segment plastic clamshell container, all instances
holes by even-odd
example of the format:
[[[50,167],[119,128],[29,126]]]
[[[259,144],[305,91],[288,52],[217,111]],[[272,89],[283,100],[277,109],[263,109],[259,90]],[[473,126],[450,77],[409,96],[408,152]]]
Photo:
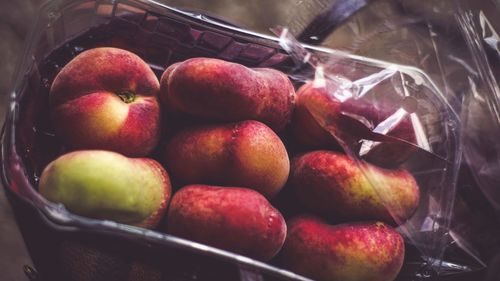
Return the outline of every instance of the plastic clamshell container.
[[[192,57],[215,57],[253,67],[272,67],[287,73],[295,82],[315,72],[297,64],[297,60],[281,47],[279,38],[251,32],[203,15],[185,12],[154,1],[141,0],[119,1],[56,1],[47,3],[41,8],[17,74],[9,102],[9,110],[2,136],[2,179],[30,253],[39,272],[48,280],[58,280],[62,262],[67,267],[69,262],[60,259],[61,252],[70,253],[75,242],[116,253],[126,265],[136,260],[162,268],[162,278],[169,280],[251,280],[252,276],[258,276],[259,280],[310,280],[301,276],[275,266],[222,250],[158,232],[107,221],[86,218],[69,213],[63,206],[46,201],[36,190],[38,178],[45,164],[56,156],[60,146],[49,129],[47,96],[51,81],[62,66],[83,50],[99,46],[113,46],[130,50],[142,57],[158,75],[170,64]],[[398,70],[401,85],[420,89],[415,97],[424,101],[428,108],[429,119],[424,125],[432,152],[447,160],[434,167],[442,172],[437,176],[443,183],[452,183],[455,177],[458,148],[457,116],[447,105],[443,97],[428,77],[417,69],[359,57],[332,50],[302,46],[319,58],[337,62],[339,66],[345,65],[349,69],[363,69],[362,77],[388,69]],[[430,257],[440,256],[439,233],[445,228],[434,230],[432,236],[409,236],[419,249]],[[444,193],[454,190],[439,188],[432,192],[446,218],[452,203],[447,201]],[[418,221],[423,221],[429,213],[427,208],[416,214]],[[99,276],[104,281],[129,274],[120,269],[113,278]],[[425,242],[434,247],[426,248]],[[360,73],[351,72],[359,78]],[[427,166],[421,169],[432,169]]]

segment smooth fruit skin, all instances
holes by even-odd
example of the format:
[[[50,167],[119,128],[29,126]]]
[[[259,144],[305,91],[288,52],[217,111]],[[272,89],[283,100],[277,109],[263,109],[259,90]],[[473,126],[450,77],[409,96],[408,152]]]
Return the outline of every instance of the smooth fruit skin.
[[[288,221],[288,231],[286,241],[280,254],[283,265],[292,271],[319,281],[391,281],[395,279],[403,264],[405,248],[403,239],[400,234],[386,224],[379,222],[365,222],[336,225],[330,225],[320,219],[310,216],[301,216]]]
[[[190,185],[182,188],[174,194],[167,216],[167,232],[174,235],[223,249],[265,261],[269,260],[276,255],[283,245],[286,235],[286,224],[280,212],[271,205],[262,195],[255,191],[247,188],[213,186],[205,185]]]
[[[157,145],[160,135],[160,107],[158,99],[159,82],[152,70],[143,60],[133,53],[121,49],[104,47],[92,49],[82,52],[62,68],[54,80],[51,87],[49,97],[52,118],[56,133],[64,142],[66,146],[72,149],[98,149],[111,150],[132,157],[142,157],[148,155]]]
[[[392,170],[382,169],[367,163],[357,162],[344,154],[328,151],[313,151],[297,157],[293,160],[290,177],[290,185],[298,200],[309,210],[335,220],[345,221],[354,220],[382,220],[388,223],[402,223],[413,214],[419,203],[420,192],[417,183],[411,174],[404,169]]]
[[[239,64],[211,58],[192,58],[169,67],[162,76],[160,94],[162,102],[176,111],[211,120],[235,122],[251,119],[260,121],[277,131],[282,130],[289,122],[293,111],[295,91],[291,82],[285,74],[277,70],[266,68],[256,68],[252,69]]]
[[[259,191],[269,199],[278,193],[286,183],[289,174],[290,166],[288,155],[285,147],[278,136],[268,127],[260,122],[251,120],[242,122],[220,125],[211,125],[186,129],[178,134],[167,144],[165,155],[166,166],[174,179],[182,184],[189,184],[204,183],[218,185],[247,187]]]
[[[167,208],[171,193],[171,186],[168,174],[159,163],[152,159],[146,158],[129,158],[114,152],[98,150],[83,150],[69,153],[61,156],[50,163],[42,172],[39,185],[39,192],[49,201],[61,203],[70,211],[76,214],[93,218],[112,220],[122,223],[149,228],[154,228],[159,222]]]

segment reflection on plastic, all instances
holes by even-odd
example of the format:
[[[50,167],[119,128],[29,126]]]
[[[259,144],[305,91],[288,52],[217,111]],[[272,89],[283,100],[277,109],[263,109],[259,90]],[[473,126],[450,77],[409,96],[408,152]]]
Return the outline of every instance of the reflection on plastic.
[[[353,65],[333,55],[325,61],[308,51],[294,39],[287,29],[277,28],[272,30],[280,37],[280,45],[293,57],[296,64],[296,72],[290,75],[300,81],[307,81],[306,77],[313,77],[312,88],[323,88],[329,98],[340,104],[341,111],[321,109],[306,105],[308,111],[318,124],[334,138],[347,154],[356,159],[363,159],[381,166],[397,168],[401,165],[411,167],[413,162],[424,166],[423,171],[428,174],[426,180],[420,179],[422,197],[420,206],[414,216],[407,221],[396,216],[399,204],[390,203],[388,194],[379,191],[376,187],[384,184],[380,179],[371,177],[367,170],[365,174],[378,194],[395,221],[400,225],[398,229],[420,252],[423,261],[417,271],[409,274],[423,278],[431,278],[433,274],[424,274],[431,268],[442,275],[452,272],[464,272],[471,271],[469,267],[442,260],[448,238],[451,210],[456,172],[446,173],[447,169],[456,169],[455,156],[451,156],[458,147],[452,144],[446,153],[436,154],[433,150],[443,150],[429,141],[435,133],[429,126],[429,119],[420,120],[420,116],[431,114],[435,116],[454,114],[445,101],[436,100],[434,105],[420,106],[420,100],[439,95],[432,86],[426,84],[425,80],[409,70],[395,65],[390,65],[361,74],[366,67],[362,65]],[[450,130],[446,138],[458,138],[451,121],[454,117],[442,117],[450,127],[439,128],[441,132]],[[344,77],[345,68],[354,68],[355,78]],[[424,163],[434,163],[436,169]],[[415,155],[426,155],[427,160]]]

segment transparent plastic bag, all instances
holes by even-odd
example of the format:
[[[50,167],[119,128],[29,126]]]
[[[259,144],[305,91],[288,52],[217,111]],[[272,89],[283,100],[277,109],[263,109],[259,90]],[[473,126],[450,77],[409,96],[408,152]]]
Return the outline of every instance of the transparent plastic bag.
[[[180,256],[171,274],[180,274],[188,280],[203,279],[209,264],[221,270],[229,265],[235,266],[241,280],[308,280],[303,277],[280,268],[275,264],[266,264],[238,255],[154,231],[149,231],[112,222],[83,218],[70,213],[62,206],[47,202],[35,190],[39,175],[45,164],[62,152],[47,120],[46,95],[52,79],[64,64],[83,50],[102,45],[121,47],[139,53],[159,75],[170,64],[195,56],[215,57],[255,67],[270,67],[285,71],[298,87],[311,80],[319,88],[333,84],[331,95],[345,105],[341,113],[340,135],[338,124],[328,111],[311,112],[316,122],[330,134],[345,153],[355,159],[389,211],[408,245],[404,267],[398,280],[426,280],[482,270],[498,248],[493,229],[499,224],[491,224],[482,217],[483,212],[469,213],[472,205],[460,196],[462,155],[471,163],[480,164],[488,154],[493,162],[498,159],[485,151],[480,135],[490,134],[483,121],[490,120],[499,127],[494,104],[498,94],[497,86],[489,82],[484,84],[485,76],[492,69],[481,60],[483,52],[476,43],[485,41],[489,46],[495,46],[495,33],[486,21],[479,25],[483,31],[471,22],[476,14],[452,5],[454,13],[442,8],[447,15],[445,23],[456,19],[454,35],[457,41],[469,43],[456,48],[444,48],[447,38],[430,25],[425,15],[408,15],[389,17],[398,1],[380,1],[350,18],[337,32],[352,29],[360,33],[331,41],[349,46],[349,37],[355,42],[347,52],[301,45],[284,29],[273,29],[278,38],[249,31],[205,15],[203,11],[187,12],[152,1],[54,1],[44,7],[17,75],[2,143],[3,177],[7,189],[33,207],[41,220],[59,233],[78,233],[77,239],[92,235],[115,238],[125,245],[132,243],[141,244],[153,257],[165,255],[170,262]],[[416,211],[408,220],[398,217],[400,206],[390,202],[390,195],[378,188],[384,185],[383,179],[372,176],[363,161],[388,169],[404,168],[414,175],[420,186],[420,202]],[[470,165],[472,178],[486,180],[480,184],[488,203],[498,204],[495,186],[488,180],[495,178],[495,165]],[[466,118],[466,108],[485,108],[484,104],[493,109],[482,112],[486,115],[477,122],[475,113]],[[310,12],[305,1],[297,1],[292,11]],[[383,21],[382,30],[369,28],[374,19]],[[329,6],[322,1],[314,1],[313,10]],[[383,59],[395,62],[391,63],[370,58],[375,53],[384,55]],[[187,265],[194,254],[199,265]],[[290,30],[299,30],[291,17]],[[415,26],[418,33],[406,37]],[[48,55],[57,48],[61,55]],[[410,46],[414,53],[401,52]],[[163,249],[161,255],[151,249]],[[476,55],[476,66],[470,63]],[[484,231],[480,238],[474,236]],[[299,23],[306,21],[301,16]],[[224,278],[230,274],[215,277]]]
[[[435,83],[452,110],[459,116],[457,126],[459,141],[457,145],[459,157],[455,167],[457,171],[456,194],[442,194],[444,200],[454,201],[452,210],[446,214],[447,225],[443,227],[442,243],[433,247],[441,247],[441,259],[434,260],[438,279],[447,277],[468,280],[479,280],[486,274],[488,280],[496,280],[495,264],[485,268],[500,251],[499,245],[498,192],[498,170],[499,164],[498,145],[494,142],[500,135],[498,128],[498,107],[499,103],[498,76],[499,55],[498,51],[499,7],[495,1],[422,1],[403,0],[399,1],[375,1],[352,16],[325,38],[321,45],[340,49],[349,53],[381,59],[418,67],[424,71]],[[304,29],[308,22],[290,20],[289,25],[296,35]]]
[[[444,253],[451,220],[456,179],[460,162],[459,143],[459,118],[437,87],[418,70],[410,67],[394,65],[377,65],[356,63],[343,57],[342,53],[319,56],[306,50],[289,34],[287,29],[274,29],[280,36],[282,47],[293,55],[297,64],[297,72],[292,72],[291,77],[305,81],[313,79],[312,87],[323,88],[330,98],[342,104],[340,113],[312,107],[307,109],[317,123],[335,139],[345,153],[355,159],[364,160],[376,165],[390,169],[406,168],[415,176],[420,187],[420,203],[415,213],[407,221],[398,216],[402,207],[397,203],[392,202],[390,190],[384,189],[385,181],[379,177],[374,177],[367,167],[359,163],[370,182],[398,225],[398,229],[405,237],[421,254],[424,261],[414,274],[424,275],[425,271],[434,270],[438,272],[445,266],[441,261]],[[333,146],[319,145],[324,150]],[[341,114],[342,118],[336,118],[333,114]]]

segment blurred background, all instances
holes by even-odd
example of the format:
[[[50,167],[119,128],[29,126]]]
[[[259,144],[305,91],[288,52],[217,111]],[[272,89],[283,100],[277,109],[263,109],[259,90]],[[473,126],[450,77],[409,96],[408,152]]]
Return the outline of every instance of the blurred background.
[[[16,1],[0,0],[0,35],[0,56],[1,60],[0,67],[0,119],[3,124],[7,107],[7,102],[16,64],[20,58],[28,32],[34,21],[37,9],[42,0],[22,0]],[[8,281],[18,281],[28,280],[26,276],[23,272],[23,265],[32,265],[31,261],[28,255],[20,233],[14,220],[12,210],[6,200],[3,187],[0,193],[0,265],[1,279]]]
[[[472,52],[464,30],[467,25],[467,13],[463,12],[464,18],[457,17],[457,2],[473,15],[483,15],[483,20],[479,22],[477,38],[484,40],[485,48],[484,54],[490,63],[493,76],[498,77],[499,61],[498,36],[494,30],[500,30],[499,1],[403,0],[344,1],[340,0],[283,0],[277,1],[255,0],[238,1],[230,0],[161,0],[160,2],[183,9],[216,17],[235,25],[262,33],[271,34],[270,27],[285,26],[296,36],[307,43],[334,48],[355,54],[419,67],[429,74],[447,97],[451,104],[464,106],[457,106],[467,128],[464,134],[465,159],[471,163],[463,174],[458,188],[461,195],[456,199],[457,232],[472,236],[479,231],[485,234],[472,240],[473,248],[483,251],[483,255],[495,256],[487,251],[488,245],[499,242],[492,236],[499,234],[500,194],[498,176],[500,172],[498,149],[497,116],[491,116],[488,111],[481,109],[490,106],[491,86],[471,82],[471,77],[477,77],[481,64]],[[7,107],[6,103],[16,67],[27,39],[27,35],[35,19],[37,10],[43,0],[0,0],[0,58],[0,119],[2,123]],[[32,265],[2,189],[0,196],[0,270],[3,280],[27,280],[22,270],[22,265]],[[484,102],[479,99],[468,100],[467,92],[473,87]],[[474,231],[470,230],[469,224],[474,224]],[[321,20],[319,24],[314,24],[314,19]]]

